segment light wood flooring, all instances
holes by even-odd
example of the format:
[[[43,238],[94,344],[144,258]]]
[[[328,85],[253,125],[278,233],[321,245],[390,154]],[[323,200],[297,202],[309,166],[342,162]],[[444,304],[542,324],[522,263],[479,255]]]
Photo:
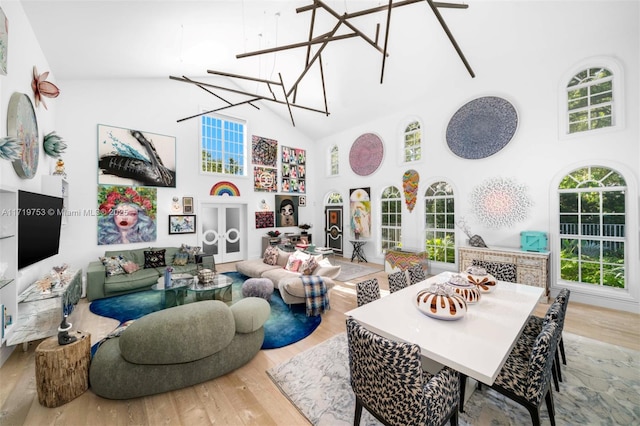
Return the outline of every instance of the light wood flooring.
[[[212,424],[223,425],[308,425],[306,420],[269,379],[265,371],[345,330],[345,312],[356,307],[354,283],[338,282],[331,294],[331,310],[323,315],[321,324],[313,334],[300,342],[283,348],[262,351],[248,364],[222,377],[189,388],[153,396],[121,401],[108,400],[96,396],[90,389],[74,400],[58,408],[45,408],[39,404],[35,384],[34,350],[39,341],[30,343],[26,351],[19,346],[0,369],[0,425],[63,425],[67,426],[94,425],[183,425],[187,426]],[[565,323],[565,331],[640,351],[640,315],[606,309],[570,302]],[[117,326],[117,321],[96,316],[88,310],[89,303],[83,298],[70,318],[74,329],[91,332],[92,342],[98,341]],[[388,289],[386,274],[378,264],[381,271],[353,281],[377,277],[382,289]],[[549,305],[541,303],[536,309],[536,315],[544,315]],[[218,266],[221,272],[236,270],[233,263]]]

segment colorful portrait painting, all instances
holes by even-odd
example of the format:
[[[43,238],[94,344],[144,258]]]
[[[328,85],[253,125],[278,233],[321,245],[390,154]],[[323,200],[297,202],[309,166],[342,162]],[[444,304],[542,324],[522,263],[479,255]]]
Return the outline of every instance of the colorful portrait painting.
[[[350,189],[350,222],[351,234],[355,237],[356,233],[362,238],[367,238],[371,237],[371,211],[370,188],[366,188]]]
[[[175,137],[136,130],[103,125],[98,125],[98,147],[99,165],[98,184],[125,185],[139,185],[159,187],[176,187],[176,141]]]
[[[299,201],[298,196],[275,195],[276,210],[276,227],[298,226],[298,211]]]
[[[124,244],[155,241],[157,236],[157,188],[99,185],[98,190],[98,245],[119,244]]]

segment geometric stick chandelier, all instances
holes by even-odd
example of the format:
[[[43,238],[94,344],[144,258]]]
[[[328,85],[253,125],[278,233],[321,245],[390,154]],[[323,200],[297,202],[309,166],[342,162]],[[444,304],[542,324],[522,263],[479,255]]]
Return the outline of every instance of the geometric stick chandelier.
[[[237,89],[194,80],[185,76],[180,77],[170,76],[170,79],[194,85],[207,92],[226,104],[220,107],[177,120],[179,122],[233,107],[247,105],[260,109],[254,102],[259,101],[266,101],[286,106],[294,127],[293,109],[301,109],[329,115],[322,61],[322,53],[329,44],[342,40],[358,37],[382,54],[380,84],[383,83],[386,60],[388,56],[387,48],[390,35],[391,13],[394,8],[407,6],[417,3],[427,3],[442,27],[464,65],[472,78],[476,76],[439,11],[440,8],[468,9],[468,5],[462,4],[436,2],[432,0],[402,0],[394,2],[390,0],[387,5],[365,9],[350,13],[340,14],[320,0],[313,0],[313,4],[295,9],[297,13],[312,12],[308,39],[302,42],[236,55],[238,59],[293,49],[306,48],[304,67],[294,83],[287,89],[279,72],[279,81],[263,79],[207,69],[209,74],[247,81],[252,81],[263,85],[271,96],[266,96]],[[324,103],[324,110],[301,105],[295,102],[299,84],[316,63],[319,69]],[[380,23],[376,25],[375,38],[370,38],[353,23],[353,19],[380,12],[386,12],[386,21],[383,45],[379,45]],[[315,36],[313,35],[318,11],[324,11],[337,20],[334,27],[328,32]],[[244,100],[237,102],[231,102],[222,97],[217,91],[224,91],[246,96]],[[317,50],[312,56],[312,46],[317,46]],[[342,34],[338,32],[346,27],[347,32]]]

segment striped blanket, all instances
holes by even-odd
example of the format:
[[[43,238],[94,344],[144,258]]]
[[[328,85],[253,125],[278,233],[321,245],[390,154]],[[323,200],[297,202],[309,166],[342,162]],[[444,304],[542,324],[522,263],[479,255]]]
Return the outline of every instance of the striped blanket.
[[[317,316],[330,309],[329,299],[327,289],[322,277],[321,276],[303,275],[301,277],[306,298],[306,316]]]

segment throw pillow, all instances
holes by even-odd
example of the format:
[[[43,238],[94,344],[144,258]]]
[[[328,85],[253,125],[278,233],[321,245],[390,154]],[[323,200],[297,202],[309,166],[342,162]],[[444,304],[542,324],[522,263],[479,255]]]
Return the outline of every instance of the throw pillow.
[[[121,262],[124,258],[121,256],[113,256],[109,257],[101,257],[99,258],[105,267],[106,272],[106,276],[112,276],[121,274],[125,274],[125,270],[121,266]]]
[[[315,257],[312,256],[307,260],[303,262],[300,268],[300,272],[304,275],[312,275],[314,270],[318,267],[318,263],[315,258]]]
[[[181,251],[187,253],[188,255],[188,263],[196,263],[195,255],[199,253],[201,251],[200,247],[194,246],[190,246],[182,243],[181,247]]]
[[[140,269],[139,265],[132,261],[122,261],[120,264],[122,268],[128,274],[130,274],[139,270]]]
[[[164,267],[166,266],[165,259],[165,248],[160,250],[156,250],[144,251],[144,268],[151,268]]]
[[[292,272],[298,272],[302,263],[301,259],[297,259],[293,256],[291,256],[288,261],[286,266],[285,269]]]
[[[278,257],[278,251],[277,247],[271,246],[270,246],[266,248],[266,249],[263,256],[263,262],[268,265],[277,265]]]
[[[187,264],[189,259],[189,254],[185,252],[179,251],[175,253],[173,260],[173,265],[176,266],[183,266]]]
[[[277,265],[284,267],[282,268],[286,267],[286,265],[291,254],[290,252],[286,252],[278,247],[278,256]]]

